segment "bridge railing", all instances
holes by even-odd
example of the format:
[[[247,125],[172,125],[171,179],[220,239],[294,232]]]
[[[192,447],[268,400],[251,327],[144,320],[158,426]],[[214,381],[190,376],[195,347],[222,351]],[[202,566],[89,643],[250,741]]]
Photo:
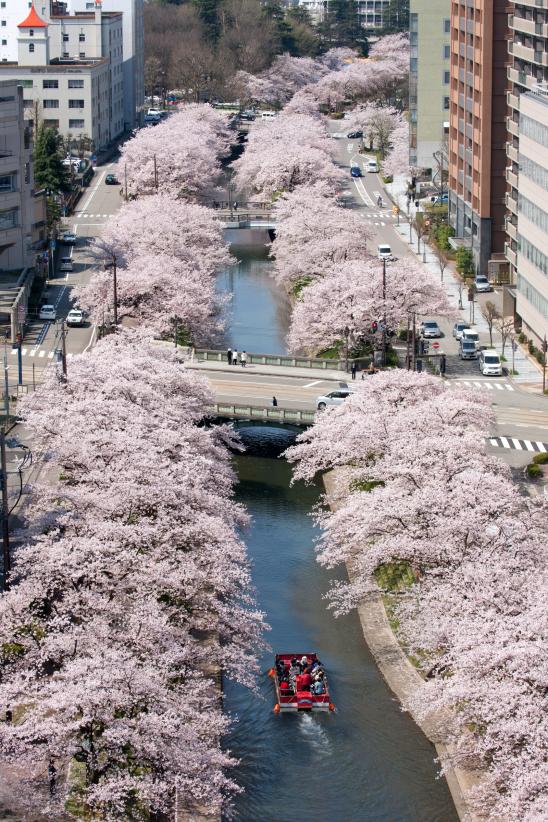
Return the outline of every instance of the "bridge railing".
[[[299,425],[310,425],[314,422],[316,413],[314,410],[291,409],[287,408],[266,406],[257,406],[235,403],[217,403],[209,408],[209,415],[224,418],[251,420],[255,419],[267,421],[271,420],[284,423],[291,423]]]
[[[312,358],[287,355],[278,355],[246,352],[247,360],[248,364],[283,366],[291,368],[315,368],[327,370],[346,370],[346,359]],[[227,352],[223,351],[206,349],[196,349],[195,356],[198,361],[206,361],[227,362]]]

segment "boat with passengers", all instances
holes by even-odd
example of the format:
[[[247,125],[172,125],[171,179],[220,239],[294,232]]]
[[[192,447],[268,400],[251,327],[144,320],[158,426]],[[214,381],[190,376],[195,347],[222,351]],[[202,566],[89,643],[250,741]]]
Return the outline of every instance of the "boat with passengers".
[[[273,711],[279,713],[304,711],[315,712],[326,712],[335,710],[330,698],[327,676],[323,666],[315,653],[283,653],[275,656],[275,667],[270,669],[269,674],[274,681],[277,701]]]

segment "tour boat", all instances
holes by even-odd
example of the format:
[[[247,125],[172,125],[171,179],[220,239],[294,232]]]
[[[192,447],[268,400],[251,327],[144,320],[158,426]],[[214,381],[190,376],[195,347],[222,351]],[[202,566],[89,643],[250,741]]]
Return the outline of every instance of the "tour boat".
[[[269,675],[274,681],[276,692],[277,702],[273,709],[276,714],[281,713],[302,711],[321,712],[334,711],[334,706],[330,699],[327,678],[324,674],[323,682],[324,688],[323,693],[317,694],[310,690],[310,686],[304,683],[306,689],[298,690],[301,683],[298,676],[294,678],[295,687],[288,690],[282,689],[280,684],[281,666],[283,665],[287,672],[293,659],[301,660],[306,655],[309,666],[315,661],[319,661],[317,655],[313,653],[301,653],[288,653],[276,654],[274,667],[269,670]]]

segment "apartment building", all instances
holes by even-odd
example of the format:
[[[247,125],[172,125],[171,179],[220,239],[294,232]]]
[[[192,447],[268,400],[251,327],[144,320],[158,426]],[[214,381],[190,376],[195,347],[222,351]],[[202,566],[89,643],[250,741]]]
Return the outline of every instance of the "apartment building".
[[[507,237],[506,256],[510,266],[510,281],[515,284],[518,272],[517,265],[518,180],[520,147],[519,138],[520,95],[533,88],[548,87],[548,5],[539,0],[524,0],[512,3],[512,13],[509,17],[510,40],[509,44],[508,91],[508,106],[509,110],[508,125],[507,168],[506,177],[508,185],[506,224]]]
[[[142,124],[145,91],[144,86],[144,0],[102,0],[101,5],[103,12],[121,12],[123,16],[123,74],[124,96],[124,121],[126,130],[130,130]],[[71,12],[78,14],[83,11],[92,12],[97,6],[97,0],[68,0],[68,6]]]
[[[429,0],[410,0],[410,71],[409,94],[410,144],[410,165],[425,171],[431,170],[429,176],[441,185],[441,176],[447,173],[446,160],[449,125],[450,91],[450,0],[438,0],[437,4]]]
[[[472,249],[477,272],[487,273],[490,261],[504,260],[505,240],[506,142],[508,35],[508,0],[451,0],[450,39],[449,181],[449,215],[459,243]]]
[[[30,130],[25,127],[23,117],[23,89],[13,81],[0,81],[0,271],[13,271],[33,264],[34,254],[32,249],[34,216],[35,208],[33,200],[33,178]]]
[[[63,136],[77,138],[85,136],[92,140],[95,150],[101,149],[124,131],[124,107],[122,14],[103,13],[99,7],[95,12],[72,16],[59,16],[52,24],[40,17],[33,6],[25,19],[18,24],[18,61],[0,63],[0,79],[17,80],[24,89],[25,120],[30,124],[41,122],[56,128]]]
[[[539,346],[548,332],[548,85],[533,87],[519,96],[519,127],[518,131],[519,147],[519,175],[517,179],[517,203],[516,236],[511,238],[516,244],[515,269],[516,313],[521,320],[524,332],[530,337],[534,336]]]

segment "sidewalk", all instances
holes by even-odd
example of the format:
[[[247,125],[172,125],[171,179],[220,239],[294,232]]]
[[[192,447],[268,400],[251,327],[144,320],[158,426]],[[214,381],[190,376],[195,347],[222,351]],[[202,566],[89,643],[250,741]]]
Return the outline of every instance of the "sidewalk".
[[[524,388],[529,387],[533,390],[542,391],[542,372],[540,367],[525,351],[519,343],[514,354],[514,367],[518,374],[508,376]],[[406,180],[401,176],[394,182],[385,186],[388,196],[399,206],[402,217],[407,220]],[[449,261],[444,273],[444,280],[443,285],[451,303],[458,305],[459,296],[458,287],[458,281],[454,261]],[[400,226],[394,225],[394,229],[409,245],[410,249],[420,262],[423,262],[422,245],[421,240],[421,253],[417,255],[417,237],[415,232],[411,227],[411,236],[409,232],[409,223],[400,221]],[[426,248],[426,261],[425,266],[435,277],[440,278],[440,269],[433,249],[427,243]],[[481,334],[488,335],[488,326],[481,313],[479,304],[474,301],[473,312],[473,324]],[[467,287],[462,288],[462,303],[463,307],[459,314],[463,320],[470,321],[470,304],[467,293]],[[502,355],[502,343],[500,333],[493,328],[493,347]],[[511,342],[508,338],[505,349],[506,367],[510,370],[512,366],[512,357]],[[412,204],[410,214],[412,220],[416,209]]]

